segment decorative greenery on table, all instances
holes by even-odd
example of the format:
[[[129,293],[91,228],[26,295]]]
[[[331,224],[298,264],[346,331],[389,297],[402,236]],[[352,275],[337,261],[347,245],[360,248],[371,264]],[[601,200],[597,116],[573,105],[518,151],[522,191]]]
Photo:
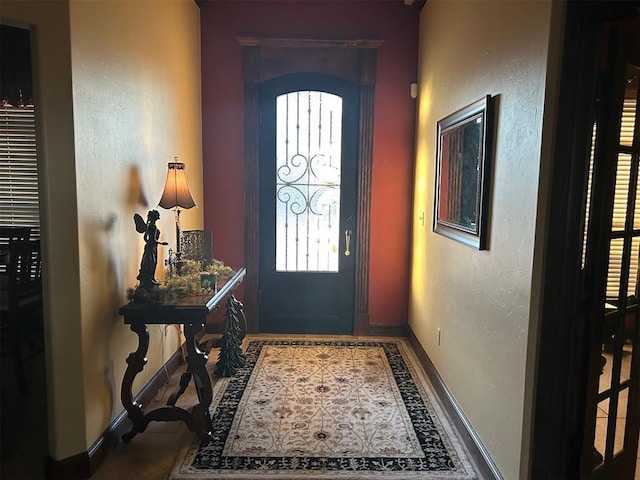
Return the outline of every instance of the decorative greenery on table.
[[[224,278],[232,276],[235,272],[232,268],[226,265],[221,260],[213,259],[211,264],[203,267],[199,261],[193,260],[188,260],[182,263],[179,275],[171,272],[168,267],[165,271],[165,280],[158,285],[151,288],[145,288],[138,285],[127,290],[127,296],[128,300],[142,303],[165,303],[173,301],[180,297],[188,295],[198,295],[206,292],[201,285],[201,273],[215,274],[219,278]]]

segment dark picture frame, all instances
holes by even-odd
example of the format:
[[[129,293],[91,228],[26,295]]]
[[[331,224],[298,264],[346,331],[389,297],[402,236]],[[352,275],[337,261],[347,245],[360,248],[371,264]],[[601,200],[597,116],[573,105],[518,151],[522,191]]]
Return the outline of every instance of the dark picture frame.
[[[487,250],[487,239],[490,163],[493,121],[493,103],[490,94],[481,99],[437,121],[437,141],[436,186],[433,231],[480,250]]]

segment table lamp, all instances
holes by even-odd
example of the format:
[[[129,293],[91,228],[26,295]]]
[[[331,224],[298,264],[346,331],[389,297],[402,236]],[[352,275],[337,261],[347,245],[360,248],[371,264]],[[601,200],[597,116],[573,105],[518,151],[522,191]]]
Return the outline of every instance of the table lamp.
[[[185,164],[177,161],[179,157],[174,157],[175,162],[169,162],[165,186],[162,196],[158,205],[165,209],[174,209],[175,213],[176,229],[176,254],[175,262],[179,265],[181,259],[180,244],[180,209],[189,209],[196,206],[192,196],[186,179]]]

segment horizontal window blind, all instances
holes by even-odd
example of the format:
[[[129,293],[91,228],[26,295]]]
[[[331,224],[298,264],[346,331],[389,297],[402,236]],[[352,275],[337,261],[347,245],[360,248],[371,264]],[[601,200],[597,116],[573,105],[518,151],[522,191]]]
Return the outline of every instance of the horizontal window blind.
[[[38,180],[35,123],[35,108],[31,106],[22,107],[2,106],[0,110],[0,227],[23,226],[32,227],[32,238],[38,238],[40,234]]]
[[[640,176],[634,180],[637,186],[636,195],[630,204],[633,211],[633,224],[626,225],[627,210],[631,184],[632,162],[638,162],[638,156],[627,153],[619,153],[618,155],[612,225],[612,232],[614,236],[633,237],[632,231],[640,226],[640,205],[638,188],[640,188]],[[609,265],[607,281],[607,298],[614,299],[619,298],[622,270],[622,263],[624,251],[624,238],[613,238],[610,243]],[[631,147],[633,143],[636,103],[635,93],[624,99],[620,136],[620,147]],[[635,294],[638,277],[639,250],[640,242],[637,236],[631,241],[630,265],[627,296]]]
[[[581,269],[585,268],[588,231],[591,202],[593,175],[595,152],[595,143],[597,132],[597,124],[594,122],[592,129],[589,167],[587,185],[586,201],[584,223],[582,256]]]
[[[633,225],[626,226],[626,216],[633,160],[638,161],[636,156],[626,153],[619,153],[616,172],[616,178],[612,224],[612,233],[615,237],[626,236],[634,237],[631,244],[630,264],[627,295],[635,294],[638,276],[640,249],[640,238],[633,235],[630,231],[640,229],[640,174],[636,179],[637,186],[636,190],[637,194],[632,204],[634,212]],[[624,248],[624,238],[613,238],[610,242],[609,263],[608,270],[606,294],[607,299],[614,301],[619,298]],[[636,101],[635,95],[630,95],[624,101],[620,137],[620,147],[631,147],[633,143]],[[585,215],[585,230],[583,240],[582,268],[585,268],[587,232],[591,197],[592,180],[594,164],[595,142],[597,127],[594,123],[593,127],[587,190],[587,201]]]

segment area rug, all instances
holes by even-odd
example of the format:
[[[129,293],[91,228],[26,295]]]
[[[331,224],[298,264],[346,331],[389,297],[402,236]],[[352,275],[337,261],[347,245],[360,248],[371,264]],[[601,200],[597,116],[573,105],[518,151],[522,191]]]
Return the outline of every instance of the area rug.
[[[170,476],[171,480],[240,479],[329,479],[428,479],[469,480],[478,478],[462,445],[456,437],[436,399],[409,345],[402,339],[361,339],[352,337],[308,338],[246,337],[244,349],[246,364],[234,377],[217,380],[211,409],[214,428],[214,438],[206,442],[195,441],[179,454]]]

